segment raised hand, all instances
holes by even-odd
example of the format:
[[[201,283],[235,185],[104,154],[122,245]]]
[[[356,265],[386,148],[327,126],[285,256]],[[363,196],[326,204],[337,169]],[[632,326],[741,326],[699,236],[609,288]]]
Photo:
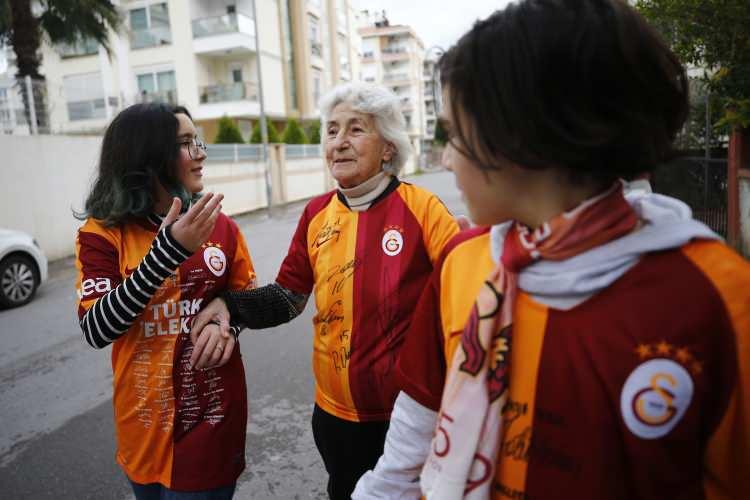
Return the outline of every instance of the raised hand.
[[[213,230],[221,208],[220,202],[223,198],[223,194],[206,193],[182,216],[178,219],[181,207],[181,200],[175,197],[169,210],[162,223],[162,228],[172,223],[171,233],[178,243],[191,253],[196,251],[208,238]]]

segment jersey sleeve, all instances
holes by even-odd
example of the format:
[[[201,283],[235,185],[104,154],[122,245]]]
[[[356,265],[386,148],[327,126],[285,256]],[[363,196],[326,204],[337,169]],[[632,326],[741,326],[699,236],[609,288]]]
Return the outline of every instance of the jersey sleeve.
[[[236,240],[236,247],[230,273],[227,290],[240,290],[253,289],[257,287],[257,278],[249,251],[245,239],[236,223],[232,219],[228,219],[232,227],[232,230]],[[230,322],[230,331],[235,338],[238,338],[239,334],[247,325],[236,317],[232,316]]]
[[[424,245],[433,264],[437,261],[446,245],[459,231],[459,227],[454,217],[440,199],[436,195],[431,195],[428,201],[424,220],[422,224],[424,239]]]
[[[153,295],[161,284],[191,254],[171,236],[171,229],[169,225],[157,233],[150,250],[129,277],[123,280],[119,268],[119,253],[116,240],[111,233],[93,223],[87,224],[79,231],[76,245],[79,276],[77,287],[79,295],[78,311],[84,339],[94,348],[102,348],[122,337],[145,308]]]
[[[281,286],[291,291],[304,294],[311,294],[314,283],[314,277],[309,257],[307,235],[310,219],[309,204],[301,217],[289,247],[288,253],[281,265],[276,281]]]
[[[251,256],[244,237],[235,222],[231,221],[237,242],[237,245],[230,273],[228,287],[229,290],[240,290],[254,288],[257,286],[257,278],[252,261]]]
[[[447,368],[444,352],[444,337],[440,314],[440,279],[442,267],[440,261],[434,269],[418,302],[396,365],[396,378],[400,389],[423,406],[434,411],[439,411]]]
[[[718,242],[702,242],[688,246],[685,252],[712,282],[721,299],[733,345],[722,347],[721,363],[717,363],[721,372],[730,372],[733,377],[715,377],[714,392],[726,394],[727,403],[720,406],[726,408],[706,445],[704,485],[707,499],[750,498],[750,395],[750,295],[747,290],[750,279],[750,264],[741,257]],[[706,332],[717,338],[717,332]]]

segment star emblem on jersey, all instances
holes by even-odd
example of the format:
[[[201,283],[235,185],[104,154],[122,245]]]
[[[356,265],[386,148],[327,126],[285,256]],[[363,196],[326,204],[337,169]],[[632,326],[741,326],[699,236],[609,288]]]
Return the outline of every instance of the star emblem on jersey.
[[[385,254],[389,256],[396,256],[402,251],[404,243],[402,234],[403,230],[396,226],[387,226],[382,239],[382,248]]]
[[[206,242],[203,254],[204,260],[210,272],[218,277],[222,276],[225,272],[227,267],[227,258],[223,251],[218,244],[215,246],[210,242]]]

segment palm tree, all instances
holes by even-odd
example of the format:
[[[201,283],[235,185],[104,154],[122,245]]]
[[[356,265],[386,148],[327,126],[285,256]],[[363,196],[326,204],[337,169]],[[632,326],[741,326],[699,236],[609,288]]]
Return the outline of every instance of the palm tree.
[[[72,45],[93,39],[104,47],[109,54],[110,48],[108,34],[109,30],[118,30],[121,25],[120,14],[110,0],[0,0],[0,41],[12,45],[16,57],[17,79],[23,98],[27,122],[31,123],[29,100],[24,82],[26,75],[36,80],[44,80],[44,76],[39,72],[41,62],[40,46],[44,34],[51,44],[65,43]],[[37,113],[37,123],[40,131],[49,131],[49,123],[46,111],[45,85],[35,85],[33,89],[33,98],[37,108],[46,112]]]

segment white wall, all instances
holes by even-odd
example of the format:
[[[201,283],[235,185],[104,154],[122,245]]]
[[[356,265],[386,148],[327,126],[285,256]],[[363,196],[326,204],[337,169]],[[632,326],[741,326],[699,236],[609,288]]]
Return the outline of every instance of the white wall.
[[[71,209],[81,210],[94,173],[100,146],[101,137],[35,136],[22,137],[2,135],[0,139],[0,147],[5,153],[3,166],[0,170],[0,183],[3,187],[3,195],[0,199],[0,227],[23,230],[33,235],[50,260],[70,255],[74,250],[75,233],[81,222],[73,217]]]
[[[100,151],[101,137],[41,136],[12,136],[0,135],[0,149],[6,152],[0,175],[0,184],[3,188],[0,206],[0,227],[22,230],[34,236],[50,260],[66,257],[74,253],[76,231],[82,223],[73,217],[72,210],[81,211],[95,174]],[[264,165],[259,162],[241,161],[237,162],[206,162],[204,170],[205,190],[224,194],[223,212],[232,215],[267,207]],[[279,170],[287,175],[285,182],[287,196],[282,202],[310,198],[328,190],[326,172],[323,160],[319,158],[289,159]]]

